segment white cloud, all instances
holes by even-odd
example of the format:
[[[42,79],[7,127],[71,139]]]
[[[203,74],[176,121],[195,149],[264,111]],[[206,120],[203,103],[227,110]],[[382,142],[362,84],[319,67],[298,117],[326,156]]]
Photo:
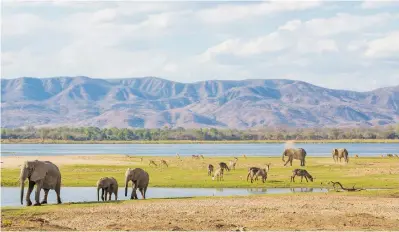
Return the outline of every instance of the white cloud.
[[[286,12],[295,11],[299,11],[314,8],[320,6],[323,2],[315,0],[313,1],[272,1],[257,3],[251,3],[246,5],[238,4],[233,5],[229,4],[221,4],[215,8],[207,9],[198,12],[198,17],[205,22],[212,23],[228,23],[244,19],[251,17]]]
[[[290,21],[280,27],[280,30],[299,31],[302,33],[308,33],[315,36],[329,36],[338,34],[343,33],[360,31],[364,29],[369,28],[380,25],[382,25],[387,21],[395,19],[396,16],[386,13],[365,16],[361,15],[353,15],[345,13],[337,13],[334,17],[326,18],[318,18],[309,20],[304,22],[297,20]]]
[[[45,27],[48,26],[48,22],[47,22],[43,20],[38,16],[33,14],[23,13],[20,14],[17,14],[2,18],[3,22],[2,23],[2,36],[25,35],[35,31],[37,29],[41,27]]]
[[[381,38],[370,41],[367,45],[367,49],[365,52],[365,56],[372,58],[384,58],[395,57],[399,57],[399,31],[398,31],[387,34],[386,36],[385,36]]]
[[[365,9],[373,9],[385,7],[399,7],[399,2],[395,0],[394,1],[384,0],[364,0],[361,5],[362,8]]]

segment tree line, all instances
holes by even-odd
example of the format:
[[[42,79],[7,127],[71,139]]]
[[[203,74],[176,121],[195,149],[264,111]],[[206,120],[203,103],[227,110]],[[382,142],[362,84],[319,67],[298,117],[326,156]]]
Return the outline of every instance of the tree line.
[[[31,126],[26,128],[1,128],[1,139],[43,139],[83,141],[92,140],[96,141],[111,140],[121,140],[125,141],[134,140],[152,141],[163,140],[212,140],[216,141],[227,140],[326,140],[349,139],[399,139],[399,125],[393,126],[369,128],[301,128],[297,129],[291,128],[268,128],[241,130],[233,129],[202,128],[196,129],[187,129],[180,127],[176,128],[142,129],[118,128],[81,127],[75,128],[66,127],[50,128],[36,128]]]

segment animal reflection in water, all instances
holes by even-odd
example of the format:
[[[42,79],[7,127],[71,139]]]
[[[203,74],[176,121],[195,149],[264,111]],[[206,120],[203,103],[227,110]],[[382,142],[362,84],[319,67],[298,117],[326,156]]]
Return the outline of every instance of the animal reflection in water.
[[[266,193],[267,191],[267,189],[265,188],[248,188],[247,191],[250,192],[257,193],[255,192],[262,193]]]
[[[290,191],[295,193],[296,192],[313,192],[313,188],[291,188]]]

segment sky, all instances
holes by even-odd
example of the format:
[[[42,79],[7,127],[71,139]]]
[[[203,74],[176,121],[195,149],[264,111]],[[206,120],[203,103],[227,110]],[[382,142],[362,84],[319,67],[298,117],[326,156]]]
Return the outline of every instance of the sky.
[[[243,2],[225,1],[211,2],[207,1],[169,2],[105,1],[94,2],[84,1],[30,2],[2,1],[1,59],[1,78],[71,76],[87,76],[95,78],[116,78],[154,76],[184,83],[208,80],[275,79],[289,79],[300,80],[328,88],[365,91],[388,86],[399,85],[399,1],[281,1]]]

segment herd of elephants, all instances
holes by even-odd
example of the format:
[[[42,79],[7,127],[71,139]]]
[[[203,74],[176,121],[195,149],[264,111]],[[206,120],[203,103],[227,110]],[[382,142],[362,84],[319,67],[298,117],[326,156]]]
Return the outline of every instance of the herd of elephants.
[[[23,205],[24,185],[25,180],[28,179],[29,188],[26,197],[26,203],[29,207],[31,204],[30,196],[36,184],[35,201],[35,206],[46,204],[49,190],[55,190],[57,197],[57,203],[61,205],[60,189],[61,191],[61,173],[58,167],[50,161],[44,161],[34,160],[32,161],[26,161],[21,168],[20,178],[21,188],[20,197],[21,203]],[[132,169],[128,168],[125,173],[125,196],[127,196],[127,187],[131,180],[133,189],[130,199],[138,199],[136,192],[138,188],[144,200],[149,182],[149,174],[141,168]],[[103,201],[110,200],[113,193],[116,201],[118,198],[118,184],[116,179],[112,177],[104,177],[97,181],[97,201],[101,200],[99,194],[101,188],[101,198]],[[305,166],[306,151],[302,148],[289,148],[284,150],[282,155],[282,159],[285,163],[285,167],[289,162],[291,166],[294,159],[300,160],[300,165]],[[212,180],[223,180],[223,176],[224,170],[230,171],[230,169],[235,169],[236,164],[238,159],[237,158],[228,165],[223,162],[219,162],[219,167],[215,170],[212,164],[208,164],[208,175],[212,176]],[[261,177],[264,183],[267,178],[267,174],[269,170],[269,165],[266,165],[266,168],[252,167],[248,168],[247,182],[250,176],[251,183]],[[348,151],[344,148],[341,148],[332,150],[332,155],[335,162],[341,162],[342,158],[348,164]],[[309,178],[313,182],[313,177],[304,169],[294,169],[290,181],[294,181],[295,176],[301,176],[301,182],[304,176],[307,182]],[[42,188],[45,194],[43,199],[40,203],[40,194]],[[199,158],[199,155],[193,155],[192,158]],[[284,157],[289,157],[286,162]],[[177,153],[179,160],[181,158]]]

